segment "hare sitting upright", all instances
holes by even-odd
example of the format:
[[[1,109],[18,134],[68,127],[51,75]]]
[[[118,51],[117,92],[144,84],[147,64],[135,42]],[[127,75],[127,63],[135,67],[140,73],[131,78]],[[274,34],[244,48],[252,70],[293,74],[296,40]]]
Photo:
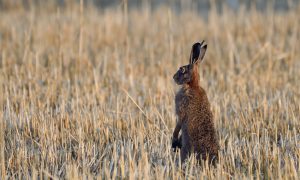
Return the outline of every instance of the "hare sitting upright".
[[[204,45],[204,41],[201,43],[197,42],[192,47],[189,64],[181,67],[179,69],[175,74],[173,78],[177,84],[182,86],[178,93],[177,92],[175,100],[176,108],[176,113],[178,117],[178,121],[173,133],[172,148],[181,147],[181,161],[184,162],[191,153],[195,153],[198,160],[202,158],[203,160],[207,159],[214,164],[218,156],[219,145],[217,139],[213,121],[213,117],[205,90],[199,85],[199,77],[198,68],[199,62],[203,60],[207,47],[207,45]],[[182,130],[181,137],[177,138],[180,130]]]

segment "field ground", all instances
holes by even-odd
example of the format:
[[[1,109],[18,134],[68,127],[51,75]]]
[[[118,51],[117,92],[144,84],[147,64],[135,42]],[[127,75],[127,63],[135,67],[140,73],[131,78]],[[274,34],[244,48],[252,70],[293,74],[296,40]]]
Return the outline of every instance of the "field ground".
[[[195,12],[174,13],[169,7],[160,7],[153,11],[148,8],[126,11],[121,6],[115,9],[99,10],[89,6],[82,8],[75,4],[71,8],[50,10],[45,7],[23,10],[19,8],[0,12],[0,132],[0,167],[2,179],[9,178],[64,177],[70,179],[87,177],[92,178],[164,178],[177,179],[183,176],[179,164],[179,156],[170,149],[172,132],[176,122],[174,106],[174,96],[179,87],[174,84],[172,77],[178,67],[187,63],[191,46],[195,41],[205,39],[208,44],[208,50],[204,61],[200,66],[200,83],[207,93],[210,101],[221,148],[219,162],[215,168],[208,166],[206,162],[201,166],[196,166],[193,158],[186,164],[185,176],[196,179],[205,177],[211,179],[237,178],[296,179],[300,177],[300,69],[300,29],[299,6],[295,6],[285,12],[268,9],[263,13],[251,8],[248,12],[242,8],[235,13],[225,7],[220,15],[212,8],[205,19]]]

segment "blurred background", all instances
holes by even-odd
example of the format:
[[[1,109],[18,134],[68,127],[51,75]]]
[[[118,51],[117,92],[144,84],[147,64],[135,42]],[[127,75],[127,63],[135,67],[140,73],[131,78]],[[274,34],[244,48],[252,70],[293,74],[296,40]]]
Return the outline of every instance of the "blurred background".
[[[111,8],[119,5],[123,3],[127,3],[129,9],[140,9],[145,6],[149,6],[152,10],[162,5],[168,6],[173,10],[178,13],[182,11],[189,10],[197,11],[200,13],[206,14],[211,7],[212,2],[213,3],[217,4],[217,8],[221,13],[221,6],[225,5],[234,10],[237,10],[239,7],[244,6],[249,9],[250,7],[263,11],[267,8],[269,3],[275,10],[285,11],[292,7],[300,1],[298,0],[268,0],[270,1],[262,0],[84,0],[84,4],[90,6],[94,6],[100,9]],[[22,7],[26,9],[30,8],[33,4],[36,6],[50,6],[63,8],[71,6],[74,2],[78,2],[81,0],[42,0],[44,1],[36,0],[0,0],[0,9],[5,10],[12,8]]]

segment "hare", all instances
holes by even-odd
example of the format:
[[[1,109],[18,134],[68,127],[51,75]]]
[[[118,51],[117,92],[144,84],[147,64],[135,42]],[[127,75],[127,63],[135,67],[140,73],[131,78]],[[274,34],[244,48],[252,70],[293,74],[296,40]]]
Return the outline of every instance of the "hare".
[[[172,144],[172,148],[176,149],[176,147],[181,148],[180,154],[182,164],[191,153],[195,153],[198,160],[202,159],[204,160],[208,160],[214,164],[216,159],[218,159],[218,155],[219,145],[217,139],[213,121],[213,115],[210,109],[210,105],[205,91],[199,84],[198,63],[202,61],[208,46],[202,41],[201,43],[197,42],[192,47],[189,63],[190,64],[180,67],[173,77],[174,81],[179,85],[182,85],[181,89],[177,92],[175,99],[176,109],[176,113],[178,117],[178,121],[173,133]],[[180,130],[182,131],[181,135],[178,139],[178,135]]]

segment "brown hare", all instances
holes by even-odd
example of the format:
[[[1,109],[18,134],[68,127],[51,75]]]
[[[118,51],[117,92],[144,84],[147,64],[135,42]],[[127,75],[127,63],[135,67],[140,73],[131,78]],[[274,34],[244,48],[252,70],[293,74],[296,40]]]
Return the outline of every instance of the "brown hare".
[[[210,109],[210,105],[205,91],[199,84],[198,64],[202,61],[208,46],[202,41],[201,43],[197,42],[192,47],[189,64],[181,67],[179,69],[175,74],[173,78],[178,85],[183,85],[176,95],[175,101],[176,107],[176,113],[178,117],[178,121],[173,133],[172,148],[176,149],[178,147],[182,149],[180,153],[182,164],[191,153],[195,153],[198,160],[202,159],[207,160],[214,164],[218,157],[219,144],[218,143],[214,126],[212,113]],[[181,136],[178,138],[179,130],[182,130]]]

